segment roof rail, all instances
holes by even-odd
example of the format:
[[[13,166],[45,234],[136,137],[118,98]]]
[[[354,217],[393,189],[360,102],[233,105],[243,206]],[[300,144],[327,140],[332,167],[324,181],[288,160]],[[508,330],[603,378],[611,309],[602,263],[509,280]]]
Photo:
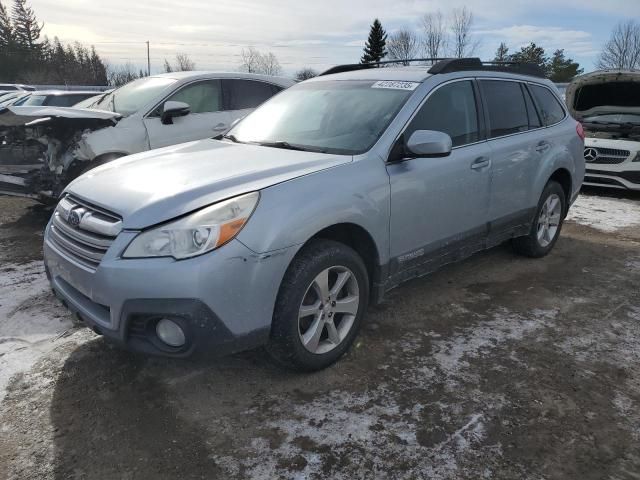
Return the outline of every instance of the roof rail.
[[[402,60],[396,60],[367,63],[340,65],[333,67],[319,75],[327,75],[351,71],[374,68],[390,64],[399,64],[406,65],[412,62],[430,62],[432,65],[428,71],[431,74],[439,74],[450,73],[460,71],[478,70],[485,71],[499,71],[533,76],[545,78],[546,74],[544,70],[536,64],[515,62],[483,62],[478,58],[473,57],[469,58],[422,58]]]
[[[433,64],[440,61],[447,60],[444,58],[415,58],[417,59],[395,60],[391,60],[376,62],[353,64],[338,65],[327,70],[318,75],[320,76],[352,71],[374,68],[391,64],[401,64],[405,66],[412,62],[429,62]]]

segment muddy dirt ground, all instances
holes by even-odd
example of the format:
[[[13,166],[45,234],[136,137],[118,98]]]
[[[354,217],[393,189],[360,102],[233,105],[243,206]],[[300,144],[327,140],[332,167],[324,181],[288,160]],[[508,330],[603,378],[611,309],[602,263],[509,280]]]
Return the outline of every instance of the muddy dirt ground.
[[[0,269],[5,289],[1,322],[33,322],[43,336],[3,337],[5,362],[15,368],[15,355],[25,355],[25,364],[8,377],[0,411],[0,479],[242,479],[246,478],[559,479],[640,479],[640,213],[628,223],[613,221],[608,229],[597,225],[608,214],[593,197],[595,217],[567,221],[553,254],[538,261],[515,256],[506,244],[393,290],[383,305],[370,309],[365,326],[353,350],[334,367],[312,375],[293,374],[274,367],[260,349],[206,363],[146,358],[113,349],[98,336],[75,324],[48,292],[40,270],[42,229],[50,212],[25,200],[0,198]],[[640,196],[627,194],[606,201],[640,204]]]

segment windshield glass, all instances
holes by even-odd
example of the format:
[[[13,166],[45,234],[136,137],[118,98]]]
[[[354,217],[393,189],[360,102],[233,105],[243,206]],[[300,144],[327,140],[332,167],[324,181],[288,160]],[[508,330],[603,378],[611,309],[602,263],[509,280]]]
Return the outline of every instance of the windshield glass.
[[[46,95],[30,95],[27,99],[22,102],[21,103],[22,106],[39,106],[43,105],[46,99]]]
[[[629,113],[627,114],[610,114],[592,115],[583,118],[583,122],[592,122],[613,123],[617,123],[622,124],[629,123],[640,124],[640,114],[633,114]]]
[[[141,79],[135,80],[103,96],[88,108],[113,111],[124,116],[130,115],[138,111],[145,105],[150,102],[166,88],[178,81],[172,78],[158,77],[147,77]]]
[[[340,154],[357,154],[365,152],[373,146],[418,84],[404,82],[404,89],[390,87],[391,82],[355,81],[317,81],[296,85],[274,97],[248,116],[229,132],[227,137],[239,142],[263,144],[285,148],[292,147],[298,149]]]

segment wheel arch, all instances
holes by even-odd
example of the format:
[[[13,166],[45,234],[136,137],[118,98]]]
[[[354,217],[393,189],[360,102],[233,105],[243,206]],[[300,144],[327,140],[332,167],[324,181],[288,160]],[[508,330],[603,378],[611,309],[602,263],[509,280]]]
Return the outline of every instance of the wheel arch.
[[[560,184],[565,194],[566,208],[567,211],[571,200],[573,188],[573,183],[571,173],[565,168],[561,167],[556,169],[551,175],[547,183],[550,181],[555,181]]]
[[[370,232],[360,225],[350,222],[344,222],[328,226],[320,230],[311,236],[301,247],[302,249],[313,240],[318,239],[324,239],[333,240],[344,244],[355,250],[365,263],[370,280],[371,298],[372,302],[379,301],[377,293],[378,289],[377,286],[384,280],[383,275],[383,269],[380,264],[380,253],[377,245],[373,237]]]

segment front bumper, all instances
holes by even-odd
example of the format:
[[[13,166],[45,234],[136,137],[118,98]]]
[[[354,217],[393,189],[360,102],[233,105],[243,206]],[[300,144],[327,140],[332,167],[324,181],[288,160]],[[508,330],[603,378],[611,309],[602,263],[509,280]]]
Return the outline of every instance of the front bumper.
[[[137,233],[124,231],[119,235],[95,270],[78,263],[58,248],[49,239],[47,226],[44,245],[45,264],[52,288],[57,296],[90,327],[110,340],[132,351],[168,356],[184,357],[196,354],[227,354],[264,344],[268,338],[278,288],[286,270],[297,249],[293,247],[267,254],[257,254],[235,239],[214,252],[190,259],[178,261],[168,258],[140,259],[121,259],[120,254]],[[179,323],[186,332],[187,342],[184,347],[176,349],[163,344],[155,335],[155,321],[166,316]]]
[[[598,186],[621,189],[640,190],[640,162],[632,162],[614,166],[602,165],[587,164],[585,174],[584,185]]]

